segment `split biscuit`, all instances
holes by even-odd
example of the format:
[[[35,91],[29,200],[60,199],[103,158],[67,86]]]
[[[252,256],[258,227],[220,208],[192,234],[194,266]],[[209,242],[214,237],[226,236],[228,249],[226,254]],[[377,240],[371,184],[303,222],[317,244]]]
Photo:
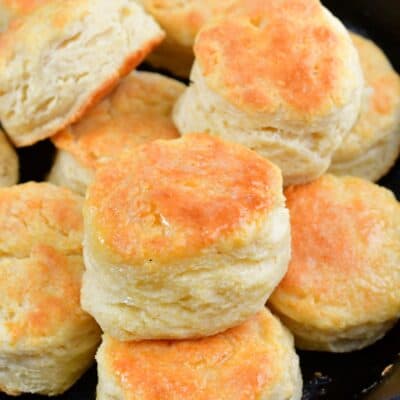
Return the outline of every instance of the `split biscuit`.
[[[18,146],[27,146],[53,135],[81,117],[89,107],[95,104],[114,88],[120,79],[137,66],[154,47],[162,41],[164,34],[152,17],[146,14],[141,6],[130,0],[53,0],[18,19],[0,37],[0,119],[11,140]]]

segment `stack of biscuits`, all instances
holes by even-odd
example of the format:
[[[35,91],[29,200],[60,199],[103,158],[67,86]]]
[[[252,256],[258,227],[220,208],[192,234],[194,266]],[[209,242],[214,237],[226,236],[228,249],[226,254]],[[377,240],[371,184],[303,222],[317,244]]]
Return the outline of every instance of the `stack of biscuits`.
[[[394,164],[400,152],[400,79],[383,53],[373,42],[347,30],[318,0],[193,0],[185,2],[173,0],[0,0],[0,119],[4,132],[0,131],[0,286],[4,294],[0,303],[0,390],[10,395],[29,393],[57,396],[70,388],[96,359],[98,372],[97,400],[301,400],[302,378],[296,349],[343,352],[361,349],[381,339],[400,317],[400,204],[390,191],[375,184]],[[18,183],[18,158],[13,146],[24,147],[49,139],[57,151],[45,182]],[[135,69],[143,61],[166,74]]]

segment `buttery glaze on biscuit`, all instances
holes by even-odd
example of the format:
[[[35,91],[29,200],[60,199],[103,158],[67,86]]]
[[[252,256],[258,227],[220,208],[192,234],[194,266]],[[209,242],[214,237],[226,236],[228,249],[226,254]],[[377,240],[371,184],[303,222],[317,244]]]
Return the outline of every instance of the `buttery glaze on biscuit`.
[[[1,303],[0,330],[1,339],[0,350],[0,390],[8,394],[32,393],[54,395],[62,393],[75,383],[91,364],[100,338],[100,334],[97,324],[80,306],[80,293],[82,276],[84,268],[82,257],[82,199],[68,191],[45,183],[30,183],[0,190],[0,289],[3,295]]]
[[[275,207],[280,198],[277,189],[281,184],[281,178],[277,168],[252,152],[235,145],[227,146],[224,142],[210,138],[206,135],[192,135],[190,138],[172,142],[159,141],[140,147],[135,152],[117,160],[98,172],[94,185],[90,187],[86,207],[86,215],[95,225],[99,242],[104,243],[124,259],[136,263],[148,260],[164,262],[184,256],[188,257],[211,245],[237,230],[258,214],[266,213]],[[239,235],[234,235],[234,240],[230,245],[240,241]]]
[[[265,302],[285,273],[290,255],[290,230],[288,213],[284,203],[281,174],[276,166],[244,147],[203,134],[192,134],[176,140],[160,140],[137,147],[99,169],[93,183],[88,189],[84,210],[85,228],[84,251],[86,270],[83,281],[82,306],[96,318],[105,333],[120,340],[174,339],[195,338],[216,334],[239,324],[262,309]]]
[[[323,22],[324,14],[319,2],[306,0],[286,1],[272,1],[246,0],[233,5],[230,14],[236,15],[211,24],[202,30],[196,40],[195,49],[196,58],[209,86],[228,99],[230,103],[253,112],[275,111],[284,104],[294,111],[302,115],[323,113],[333,103],[340,104],[341,87],[339,73],[347,73],[351,71],[340,70],[344,67],[342,52],[343,43],[346,38],[342,38]]]
[[[346,177],[341,178],[326,175],[310,184],[288,188],[285,193],[291,217],[292,235],[292,258],[290,262],[288,272],[270,299],[270,304],[296,336],[298,346],[307,349],[335,351],[349,351],[364,347],[380,338],[393,325],[400,315],[400,295],[397,289],[400,283],[400,244],[399,240],[400,206],[390,191],[358,178]]]
[[[291,337],[283,326],[267,311],[262,311],[243,324],[218,335],[193,341],[117,342],[106,335],[97,356],[99,372],[98,400],[118,399],[131,400],[179,399],[183,400],[190,399],[202,400],[211,399],[231,400],[268,399],[278,398],[291,399],[301,399],[301,377],[297,357],[294,351]]]

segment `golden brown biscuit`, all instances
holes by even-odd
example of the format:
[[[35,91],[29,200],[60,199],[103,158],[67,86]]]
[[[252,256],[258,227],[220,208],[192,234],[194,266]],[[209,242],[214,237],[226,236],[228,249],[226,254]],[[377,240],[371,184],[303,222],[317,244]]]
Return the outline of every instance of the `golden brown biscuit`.
[[[284,323],[296,335],[296,344],[303,349],[343,352],[362,348],[374,342],[384,335],[400,316],[400,220],[400,205],[390,191],[359,178],[325,175],[314,182],[301,186],[287,188],[285,192],[290,213],[292,230],[292,257],[287,274],[270,299],[270,305],[279,315]]]
[[[340,175],[352,175],[375,181],[384,176],[393,165],[399,154],[400,146],[400,78],[382,51],[371,41],[355,34],[351,34],[353,42],[358,51],[366,82],[366,87],[364,91],[364,99],[358,120],[339,148],[335,153],[330,168],[330,172]]]
[[[13,19],[26,15],[33,11],[38,7],[43,4],[47,3],[52,0],[0,0],[0,33],[6,30]]]
[[[198,340],[168,341],[119,342],[105,335],[97,355],[99,379],[97,394],[97,400],[157,400],[161,399],[200,400],[206,399],[237,400],[262,399],[296,400],[301,398],[302,382],[298,358],[295,352],[291,335],[269,311],[264,310],[241,325],[218,335]]]
[[[174,80],[157,74],[145,72],[133,72],[107,97],[95,107],[79,122],[67,128],[51,139],[59,151],[48,180],[59,185],[67,187],[79,193],[84,194],[88,185],[92,181],[95,170],[103,163],[118,156],[122,151],[146,142],[158,139],[171,139],[179,137],[177,130],[172,121],[171,114],[173,105],[178,97],[184,90],[184,85]]]
[[[19,164],[18,157],[14,149],[10,144],[7,138],[2,130],[0,128],[0,187],[11,186],[17,183],[19,178]]]
[[[246,148],[207,135],[193,134],[181,139],[154,142],[138,147],[100,169],[87,193],[84,215],[85,223],[84,253],[86,269],[82,291],[82,305],[99,323],[106,333],[120,340],[162,339],[200,337],[217,333],[239,324],[263,308],[266,300],[285,273],[290,255],[290,230],[288,213],[284,203],[281,174],[277,167]]]
[[[0,190],[0,290],[2,294],[0,322],[0,390],[12,395],[23,393],[35,393],[54,395],[64,392],[76,381],[91,364],[100,338],[100,332],[94,320],[80,308],[80,293],[81,279],[84,267],[82,257],[82,199],[67,190],[43,183],[29,183]]]
[[[182,134],[195,131],[212,133],[247,146],[274,162],[282,169],[285,185],[313,180],[328,169],[332,155],[355,122],[359,112],[363,83],[363,77],[357,53],[344,26],[315,0],[243,0],[236,3],[227,16],[205,25],[197,37],[195,47],[196,60],[191,75],[192,84],[177,103],[174,114],[175,123]]]
[[[5,129],[16,146],[26,146],[53,135],[81,117],[88,108],[96,103],[112,90],[119,80],[133,69],[163,38],[163,33],[152,17],[148,16],[140,6],[129,0],[54,0],[16,21],[0,38],[0,118]]]
[[[166,33],[166,38],[163,42],[146,60],[156,68],[163,68],[168,70],[178,76],[184,78],[188,78],[194,59],[193,47],[196,36],[202,26],[208,21],[217,16],[225,14],[229,9],[234,0],[191,0],[187,1],[167,0],[136,0],[142,4],[146,11],[154,17]]]

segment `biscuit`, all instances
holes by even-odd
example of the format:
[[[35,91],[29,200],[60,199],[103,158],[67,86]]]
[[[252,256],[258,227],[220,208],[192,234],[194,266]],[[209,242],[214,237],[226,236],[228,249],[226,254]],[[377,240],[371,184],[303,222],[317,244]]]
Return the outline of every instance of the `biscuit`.
[[[6,31],[10,23],[16,18],[24,16],[28,14],[33,11],[41,5],[52,0],[0,0],[0,32]]]
[[[287,274],[271,297],[270,305],[284,323],[295,335],[297,346],[303,349],[345,352],[363,348],[381,338],[400,316],[400,206],[391,192],[368,181],[353,177],[336,177],[332,175],[325,175],[313,183],[286,189],[287,204],[290,212],[292,232],[292,257]]]
[[[3,131],[0,130],[0,187],[11,186],[17,183],[19,178],[19,164],[18,157],[14,149],[10,144],[8,140]]]
[[[81,117],[88,108],[96,103],[115,87],[121,77],[130,72],[163,38],[164,34],[154,20],[144,12],[141,6],[130,0],[54,0],[16,21],[0,38],[0,119],[11,140],[18,146],[26,146],[53,135]]]
[[[187,400],[210,399],[233,400],[233,399],[294,400],[301,400],[302,388],[302,380],[299,365],[299,360],[294,350],[292,336],[270,312],[266,310],[260,312],[241,325],[212,337],[197,340],[167,341],[118,342],[107,335],[103,336],[103,342],[97,354],[99,382],[97,392],[97,400],[122,400],[135,399],[148,400],[171,399]]]
[[[54,395],[64,392],[74,383],[93,362],[97,346],[100,340],[100,331],[94,320],[80,308],[80,293],[81,279],[84,268],[82,257],[82,199],[67,190],[45,183],[29,183],[0,189],[0,290],[2,294],[0,321],[0,390],[8,394],[35,393]]]
[[[351,34],[353,42],[358,51],[366,83],[361,111],[356,123],[339,148],[334,154],[329,172],[339,175],[351,175],[374,181],[378,180],[388,172],[395,162],[399,154],[400,146],[400,78],[382,51],[371,41],[355,34]]]
[[[99,169],[92,185],[88,188],[84,210],[85,231],[84,252],[86,271],[83,278],[82,307],[96,318],[105,333],[119,340],[166,339],[190,338],[213,335],[241,323],[263,308],[266,300],[286,272],[290,254],[290,231],[288,211],[285,207],[280,170],[276,166],[244,147],[202,134],[195,134],[171,141],[155,141],[141,146]]]
[[[305,182],[316,178],[328,169],[332,155],[356,121],[359,112],[363,85],[363,77],[357,53],[344,26],[315,0],[275,0],[264,2],[257,0],[241,0],[236,10],[234,6],[227,16],[205,25],[198,34],[194,48],[196,59],[191,74],[192,83],[178,101],[174,111],[174,120],[181,134],[193,132],[211,132],[223,138],[244,144],[279,166],[283,173],[285,185]]]
[[[119,155],[124,149],[157,139],[171,139],[179,137],[177,130],[172,121],[171,115],[173,106],[177,98],[183,91],[185,86],[177,81],[157,74],[145,72],[133,72],[121,82],[111,95],[107,97],[84,116],[82,120],[52,137],[52,141],[59,150],[48,180],[56,184],[67,187],[81,194],[85,194],[88,184],[92,181],[95,170],[104,162]]]
[[[166,31],[166,38],[158,48],[148,56],[147,60],[153,67],[165,69],[182,78],[188,78],[194,59],[193,47],[197,33],[204,24],[216,16],[222,15],[227,11],[234,0],[225,0],[222,2],[218,0],[193,0],[189,2],[184,2],[173,0],[137,0],[144,7],[147,12],[153,16],[160,25]]]

